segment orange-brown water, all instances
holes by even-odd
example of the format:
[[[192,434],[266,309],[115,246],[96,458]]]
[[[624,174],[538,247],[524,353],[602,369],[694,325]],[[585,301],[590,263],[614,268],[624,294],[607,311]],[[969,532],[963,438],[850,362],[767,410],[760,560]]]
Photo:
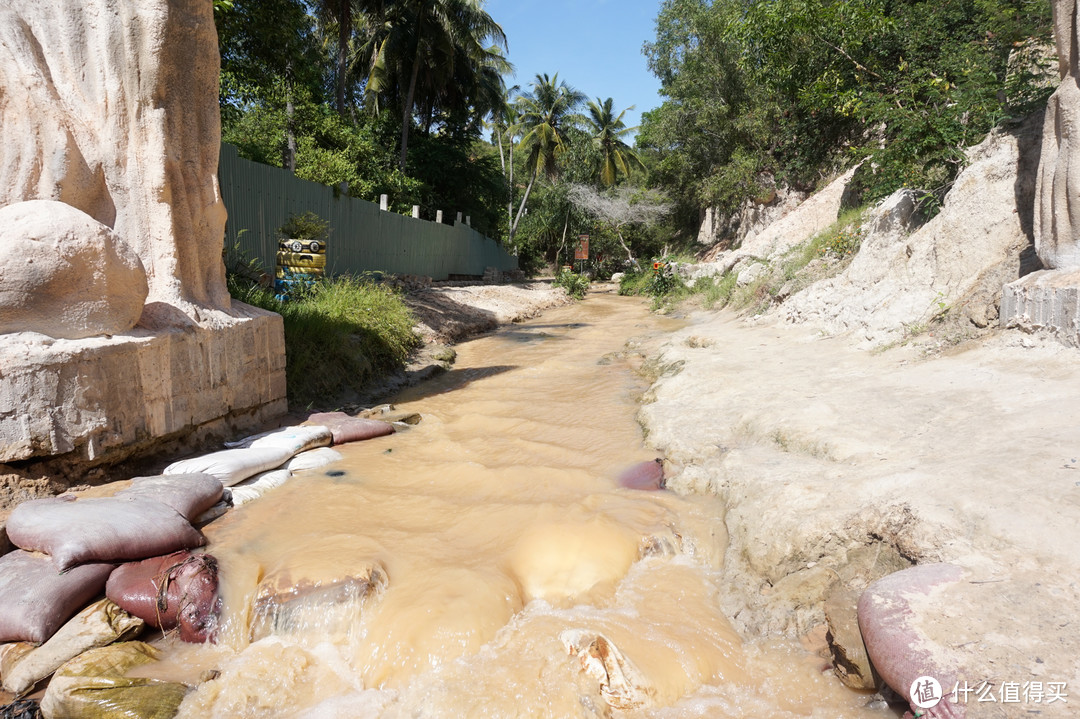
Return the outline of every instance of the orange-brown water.
[[[224,604],[222,632],[217,647],[165,644],[167,657],[154,672],[200,685],[182,705],[182,717],[798,717],[881,717],[881,713],[862,708],[868,698],[846,691],[795,643],[742,642],[720,611],[717,599],[725,543],[723,508],[716,499],[617,488],[613,478],[623,468],[651,457],[634,418],[637,396],[645,388],[621,353],[628,338],[671,330],[673,321],[651,315],[639,300],[602,295],[460,346],[455,370],[396,399],[397,408],[422,414],[420,425],[393,436],[342,447],[344,462],[296,478],[206,527],[210,550],[220,561]]]

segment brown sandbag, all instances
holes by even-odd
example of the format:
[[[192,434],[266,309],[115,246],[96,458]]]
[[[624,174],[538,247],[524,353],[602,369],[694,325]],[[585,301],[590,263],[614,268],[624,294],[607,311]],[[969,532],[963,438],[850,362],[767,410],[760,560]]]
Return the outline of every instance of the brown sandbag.
[[[332,434],[335,445],[357,441],[361,441],[392,434],[396,431],[392,424],[378,420],[354,417],[342,412],[329,412],[325,413],[316,413],[309,416],[305,424],[328,426]]]
[[[218,565],[214,556],[184,551],[119,566],[109,578],[106,587],[106,596],[125,610],[155,627],[168,631],[179,627],[180,638],[185,642],[198,643],[214,640],[220,606],[218,598]]]
[[[147,678],[130,678],[124,675],[132,669],[156,661],[161,652],[144,642],[132,641],[90,650],[64,664],[54,675],[41,701],[41,711],[51,719],[172,719],[175,715],[189,688],[182,684]]]
[[[139,496],[77,499],[69,494],[58,497],[27,501],[17,506],[9,517],[7,528],[12,542],[23,549],[48,553],[58,569],[64,571],[84,562],[105,562],[143,559],[205,544],[205,538],[176,510],[158,501]]]
[[[625,488],[643,490],[659,490],[665,488],[665,479],[662,459],[658,459],[639,463],[628,468],[619,474],[616,479],[618,485]]]
[[[145,625],[144,621],[129,614],[108,599],[102,599],[87,607],[62,626],[48,641],[12,662],[13,666],[4,670],[2,679],[3,689],[18,697],[30,691],[42,680],[49,676],[64,663],[90,649],[135,638],[142,630]]]
[[[102,563],[85,564],[62,574],[48,557],[19,550],[0,556],[0,641],[25,641],[37,643],[45,642],[73,615],[101,593],[114,565]]]
[[[216,478],[204,473],[165,475],[133,478],[129,487],[117,493],[116,497],[141,497],[158,501],[176,510],[180,515],[189,520],[193,520],[218,502],[222,497],[224,488]]]

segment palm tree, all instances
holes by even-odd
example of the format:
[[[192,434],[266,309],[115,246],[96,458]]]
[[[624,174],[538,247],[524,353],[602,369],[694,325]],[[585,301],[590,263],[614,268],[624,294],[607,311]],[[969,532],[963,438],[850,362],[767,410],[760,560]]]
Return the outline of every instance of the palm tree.
[[[586,121],[592,136],[593,145],[601,153],[596,175],[603,187],[609,187],[615,184],[620,174],[629,176],[634,169],[645,170],[644,165],[633,149],[621,139],[634,131],[638,128],[627,128],[623,121],[623,115],[634,106],[627,107],[615,118],[613,110],[613,101],[610,97],[601,103],[599,98],[588,103],[588,114]]]
[[[518,125],[522,132],[521,144],[527,151],[526,167],[531,177],[510,231],[510,240],[512,240],[519,224],[529,195],[541,171],[553,182],[557,179],[559,172],[557,160],[566,147],[566,132],[568,128],[580,122],[582,117],[574,112],[584,99],[583,94],[574,89],[564,81],[559,81],[557,72],[552,78],[545,74],[537,74],[532,84],[532,90],[520,96],[517,101],[520,117]]]
[[[346,91],[348,71],[350,64],[350,50],[355,31],[354,18],[357,0],[319,0],[317,5],[318,15],[325,25],[336,27],[337,33],[335,52],[335,93],[336,105],[339,115],[345,116]]]
[[[506,90],[500,103],[492,112],[490,125],[493,131],[492,139],[498,147],[503,176],[509,191],[507,208],[508,212],[508,226],[513,223],[513,182],[515,141],[520,131],[519,124],[519,117],[516,106],[510,99],[510,95],[521,90],[517,84]],[[507,146],[504,151],[504,137]]]
[[[387,3],[383,19],[375,30],[377,46],[368,79],[368,91],[375,94],[373,102],[396,93],[401,103],[402,117],[400,168],[405,171],[410,130],[419,92],[432,109],[440,97],[448,95],[467,96],[474,101],[496,86],[501,94],[501,73],[507,66],[498,48],[506,46],[506,36],[502,29],[483,8],[480,0],[401,0],[395,3]],[[456,86],[462,82],[473,92],[462,94]],[[481,105],[494,103],[490,98],[478,101]]]

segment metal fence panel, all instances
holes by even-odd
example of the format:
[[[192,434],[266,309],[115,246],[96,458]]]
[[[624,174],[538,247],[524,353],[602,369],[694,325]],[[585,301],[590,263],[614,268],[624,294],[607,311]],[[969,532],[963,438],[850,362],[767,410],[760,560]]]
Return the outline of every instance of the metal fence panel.
[[[299,179],[284,170],[239,158],[236,146],[223,143],[219,166],[219,181],[222,197],[228,212],[225,243],[227,250],[238,250],[245,258],[257,258],[268,272],[274,267],[278,240],[277,229],[292,215],[310,211],[329,221],[331,230],[327,247],[327,274],[358,274],[377,271],[394,274],[424,275],[436,280],[445,280],[451,275],[482,275],[488,266],[503,271],[518,269],[517,259],[491,239],[463,224],[447,225],[381,211],[376,203],[344,195],[334,188]]]

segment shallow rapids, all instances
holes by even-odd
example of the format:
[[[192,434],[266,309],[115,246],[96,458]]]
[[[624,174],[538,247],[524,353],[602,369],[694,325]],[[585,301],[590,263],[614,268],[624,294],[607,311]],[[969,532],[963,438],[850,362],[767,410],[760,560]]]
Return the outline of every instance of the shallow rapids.
[[[725,543],[722,507],[716,499],[617,488],[614,477],[627,466],[651,458],[634,418],[637,397],[645,387],[623,352],[628,338],[664,332],[674,321],[652,316],[638,300],[602,295],[460,346],[455,369],[395,399],[398,409],[422,414],[421,424],[397,435],[341,447],[344,462],[299,476],[259,500],[238,508],[204,529],[222,571],[223,623],[217,647],[161,642],[167,656],[151,672],[199,686],[182,705],[180,717],[655,717],[881,717],[882,713],[862,708],[868,697],[845,690],[796,644],[743,643],[720,612],[717,600]]]

